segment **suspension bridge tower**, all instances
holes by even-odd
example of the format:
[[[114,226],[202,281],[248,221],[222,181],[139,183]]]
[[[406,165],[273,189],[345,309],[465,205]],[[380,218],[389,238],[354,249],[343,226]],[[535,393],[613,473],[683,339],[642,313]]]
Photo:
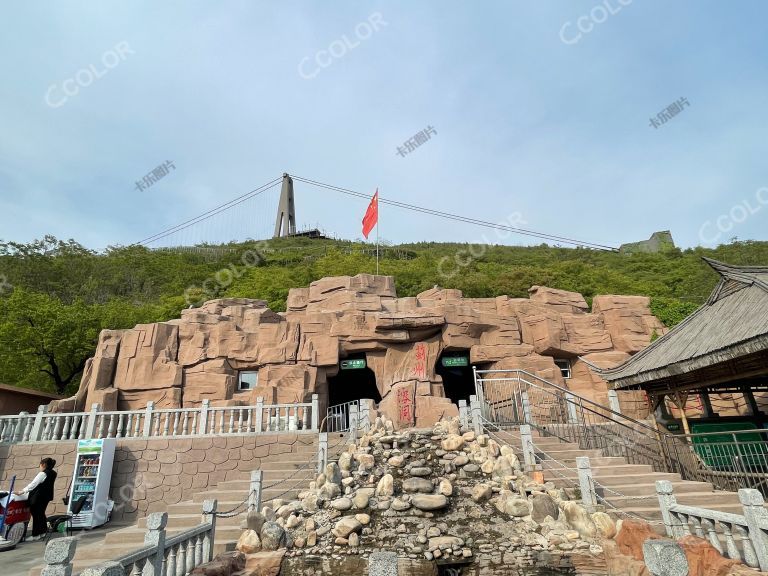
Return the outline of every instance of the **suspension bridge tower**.
[[[290,236],[296,234],[296,223],[293,181],[288,173],[284,173],[283,177],[281,193],[278,206],[273,238]]]

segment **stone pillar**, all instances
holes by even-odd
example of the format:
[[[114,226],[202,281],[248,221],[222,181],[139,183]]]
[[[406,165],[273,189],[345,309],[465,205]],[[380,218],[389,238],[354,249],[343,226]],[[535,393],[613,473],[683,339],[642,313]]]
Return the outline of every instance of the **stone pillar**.
[[[741,489],[738,491],[739,499],[743,507],[749,535],[757,560],[759,567],[761,571],[768,571],[768,537],[763,530],[761,526],[768,526],[768,512],[764,506],[764,500],[762,494],[758,491],[754,489]]]
[[[264,405],[264,401],[263,397],[257,397],[256,402],[256,433],[263,433],[263,419]]]
[[[578,424],[578,415],[576,403],[574,395],[570,393],[566,393],[565,395],[567,418],[569,424]]]
[[[474,400],[471,401],[470,411],[471,410],[473,428],[476,435],[482,435],[483,431],[482,412],[480,402],[473,395]]]
[[[151,436],[152,428],[152,421],[154,405],[154,401],[149,401],[146,408],[145,413],[143,431],[143,436],[147,437]]]
[[[372,410],[374,409],[374,401],[371,399],[360,399],[360,412],[359,416],[360,420],[360,427],[364,432],[368,432],[370,430],[372,422],[371,417]]]
[[[460,424],[463,429],[469,429],[469,419],[467,401],[462,399],[458,401],[459,410]]]
[[[523,391],[521,394],[521,401],[523,413],[523,418],[525,423],[533,423],[532,413],[531,413],[529,397],[527,391]]]
[[[42,436],[44,429],[44,416],[48,411],[48,405],[44,404],[39,406],[37,412],[35,416],[34,422],[30,436],[29,441],[38,441],[42,440]]]
[[[210,399],[207,398],[202,400],[201,404],[200,413],[198,421],[198,429],[197,433],[200,435],[206,434],[208,429],[208,423],[210,403]]]
[[[147,531],[145,535],[144,544],[147,546],[155,546],[155,551],[148,559],[143,572],[143,576],[162,576],[162,568],[164,559],[167,519],[168,521],[168,514],[164,512],[156,512],[148,515],[146,523]]]
[[[351,404],[349,407],[349,440],[352,442],[356,442],[357,438],[357,434],[359,422],[359,410],[357,405]]]
[[[673,515],[669,510],[677,504],[676,499],[673,493],[673,488],[671,482],[666,480],[657,480],[655,484],[657,494],[663,522],[668,536],[674,538],[681,537],[683,534],[675,515]]]
[[[617,391],[612,389],[607,392],[608,396],[609,406],[612,411],[621,414],[621,408]]]
[[[576,464],[583,506],[584,505],[588,512],[593,512],[597,504],[590,463],[588,457],[576,457]]]
[[[204,500],[202,509],[203,517],[203,522],[207,523],[211,525],[211,530],[203,539],[203,562],[210,562],[213,558],[216,524],[217,499],[211,500]]]
[[[319,395],[317,394],[312,394],[311,423],[311,431],[319,431]]]
[[[63,537],[50,540],[46,546],[43,559],[44,565],[41,572],[41,576],[71,576],[73,568],[72,563],[75,553],[78,539],[74,537]]]
[[[322,473],[325,469],[327,463],[328,439],[328,434],[323,432],[319,434],[318,445],[318,457],[317,470],[318,474]]]
[[[526,471],[533,471],[536,466],[536,462],[532,436],[532,430],[530,425],[522,425],[520,428],[521,440],[523,457]]]
[[[258,512],[261,508],[261,495],[263,474],[262,470],[252,470],[251,472],[248,510],[250,511],[254,510]]]
[[[100,410],[100,405],[97,403],[92,404],[90,413],[88,414],[86,428],[85,439],[92,439],[96,438],[96,426],[98,417],[98,413]]]

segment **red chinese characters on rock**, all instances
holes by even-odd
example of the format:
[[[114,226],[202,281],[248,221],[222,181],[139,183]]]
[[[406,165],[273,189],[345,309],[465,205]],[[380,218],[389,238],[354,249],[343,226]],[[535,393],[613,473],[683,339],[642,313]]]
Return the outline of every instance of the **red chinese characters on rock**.
[[[412,425],[414,416],[412,396],[410,386],[402,387],[397,390],[397,402],[399,413],[399,425]]]
[[[413,368],[410,375],[416,379],[425,380],[427,373],[426,368],[427,348],[425,343],[417,343],[415,346],[415,360]]]

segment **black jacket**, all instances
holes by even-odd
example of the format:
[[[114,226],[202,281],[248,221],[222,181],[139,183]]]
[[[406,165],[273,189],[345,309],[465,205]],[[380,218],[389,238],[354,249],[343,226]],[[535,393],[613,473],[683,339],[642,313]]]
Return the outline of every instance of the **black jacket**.
[[[28,499],[30,505],[47,505],[54,497],[54,485],[57,475],[56,471],[51,469],[47,469],[42,471],[46,475],[46,479],[39,485],[30,492]]]

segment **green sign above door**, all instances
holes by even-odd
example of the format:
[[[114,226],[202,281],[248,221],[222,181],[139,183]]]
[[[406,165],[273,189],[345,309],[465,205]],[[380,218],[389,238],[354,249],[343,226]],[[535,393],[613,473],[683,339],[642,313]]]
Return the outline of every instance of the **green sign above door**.
[[[340,367],[342,370],[355,369],[362,369],[366,368],[366,359],[348,359],[340,361]]]
[[[469,360],[467,356],[453,356],[449,357],[443,357],[441,361],[444,367],[465,367],[469,365]]]

